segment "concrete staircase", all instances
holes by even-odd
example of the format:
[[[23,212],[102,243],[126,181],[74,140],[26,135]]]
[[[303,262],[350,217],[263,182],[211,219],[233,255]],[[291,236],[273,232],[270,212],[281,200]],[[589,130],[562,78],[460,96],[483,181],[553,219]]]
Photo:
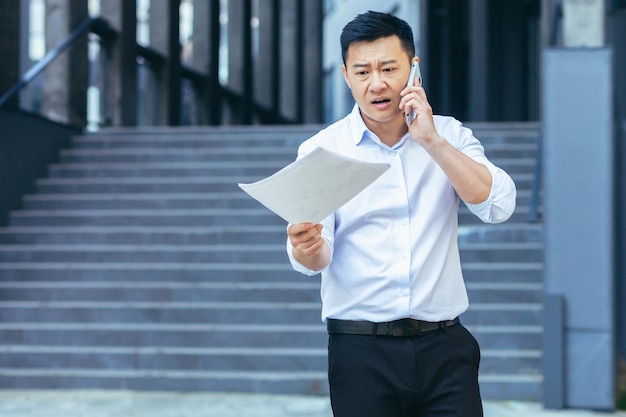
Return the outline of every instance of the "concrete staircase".
[[[232,391],[311,394],[326,393],[326,331],[320,320],[319,281],[293,272],[285,255],[285,223],[237,188],[236,182],[251,182],[271,174],[295,159],[297,145],[320,126],[112,129],[75,138],[71,149],[62,151],[60,163],[49,167],[49,177],[39,180],[37,193],[24,197],[24,210],[12,212],[9,226],[0,230],[0,388],[100,388]],[[507,224],[482,225],[461,208],[459,238],[471,307],[462,319],[478,337],[483,352],[481,383],[485,399],[539,399],[541,392],[542,227],[526,222],[539,128],[537,124],[473,125],[489,156],[513,175],[518,187],[518,211]]]

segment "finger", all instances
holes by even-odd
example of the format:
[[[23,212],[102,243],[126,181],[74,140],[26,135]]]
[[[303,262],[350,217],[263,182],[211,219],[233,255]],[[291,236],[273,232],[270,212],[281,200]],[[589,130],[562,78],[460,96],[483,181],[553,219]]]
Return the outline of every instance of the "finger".
[[[314,254],[318,252],[322,249],[325,242],[323,238],[319,235],[315,238],[311,239],[306,242],[302,243],[295,247],[297,250],[306,255],[310,255]]]
[[[291,224],[288,228],[288,235],[292,236],[296,236],[309,230],[314,226],[310,223],[301,223],[299,224]]]

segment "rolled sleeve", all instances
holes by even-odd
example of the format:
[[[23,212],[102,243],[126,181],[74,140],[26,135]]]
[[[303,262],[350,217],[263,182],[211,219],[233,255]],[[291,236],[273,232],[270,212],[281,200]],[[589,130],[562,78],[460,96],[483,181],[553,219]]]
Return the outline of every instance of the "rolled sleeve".
[[[486,201],[476,204],[465,203],[471,213],[475,215],[485,223],[490,223],[492,224],[501,223],[509,219],[516,207],[516,187],[511,177],[502,169],[485,160],[480,162],[484,164],[489,170],[492,176],[492,185],[489,196]]]

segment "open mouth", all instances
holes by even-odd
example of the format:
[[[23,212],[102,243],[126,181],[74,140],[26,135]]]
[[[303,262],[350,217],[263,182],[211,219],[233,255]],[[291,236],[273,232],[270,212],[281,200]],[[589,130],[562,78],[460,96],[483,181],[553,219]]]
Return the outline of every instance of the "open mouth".
[[[374,100],[373,99],[372,104],[378,105],[376,104],[382,104],[387,103],[391,101],[390,99],[376,99],[378,100]]]

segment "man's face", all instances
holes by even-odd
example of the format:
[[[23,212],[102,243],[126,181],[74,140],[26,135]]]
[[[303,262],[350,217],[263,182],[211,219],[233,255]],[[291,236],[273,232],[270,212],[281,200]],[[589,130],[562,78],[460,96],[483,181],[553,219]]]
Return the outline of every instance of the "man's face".
[[[353,96],[361,111],[361,115],[368,127],[372,124],[378,125],[390,122],[404,122],[402,111],[399,107],[400,93],[406,86],[410,70],[410,59],[401,46],[400,39],[396,36],[390,36],[370,42],[359,42],[351,44],[348,49],[346,57],[346,62],[342,69],[345,80]]]

